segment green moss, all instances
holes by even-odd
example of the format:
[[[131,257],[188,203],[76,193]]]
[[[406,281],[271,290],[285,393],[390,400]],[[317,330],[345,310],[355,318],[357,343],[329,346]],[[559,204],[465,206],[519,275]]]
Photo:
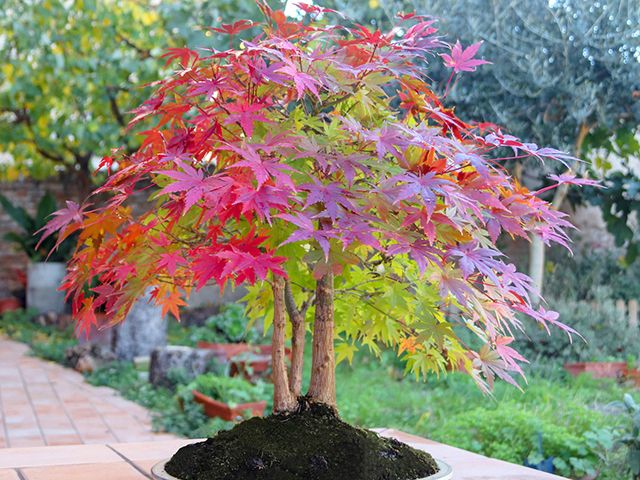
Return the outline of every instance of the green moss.
[[[341,420],[328,407],[302,402],[300,412],[288,415],[274,415],[264,418],[252,418],[203,442],[184,447],[175,454],[166,467],[168,473],[184,480],[230,480],[234,479],[253,480],[334,480],[338,479],[361,480],[411,480],[428,476],[438,471],[435,462],[431,456],[394,440],[381,438],[375,433],[349,425]]]

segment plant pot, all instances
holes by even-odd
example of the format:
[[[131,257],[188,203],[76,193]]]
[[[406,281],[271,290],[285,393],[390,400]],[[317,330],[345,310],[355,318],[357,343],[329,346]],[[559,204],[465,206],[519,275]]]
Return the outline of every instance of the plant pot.
[[[620,378],[624,376],[627,370],[627,364],[624,362],[581,362],[577,363],[569,363],[564,365],[564,367],[571,375],[576,376],[582,373],[589,373],[595,378]]]
[[[228,344],[197,341],[197,348],[211,350],[223,356],[226,361],[230,363],[230,376],[242,375],[249,380],[262,376],[271,366],[271,345],[252,345],[245,343]],[[290,348],[285,348],[285,355],[291,360],[292,352]],[[247,358],[239,358],[234,361],[234,357],[242,356],[247,354]]]
[[[228,360],[237,355],[250,352],[254,352],[261,355],[271,355],[271,345],[253,345],[246,343],[215,343],[203,341],[197,341],[197,348],[212,350],[225,355]],[[290,348],[285,348],[285,353],[290,359],[292,353]]]
[[[228,344],[220,343],[216,343],[201,341],[197,341],[197,348],[211,350],[225,357],[226,360],[228,361],[235,356],[249,351],[251,347],[249,344],[245,343]]]
[[[27,286],[26,303],[28,308],[32,308],[41,313],[53,312],[59,314],[65,313],[65,293],[58,290],[66,274],[66,264],[61,262],[36,262],[29,264],[27,274]]]
[[[640,372],[638,369],[632,368],[627,368],[625,369],[625,373],[624,375],[626,380],[631,383],[637,387],[640,386]]]
[[[22,306],[19,300],[13,297],[6,298],[0,299],[0,315],[6,312],[20,309]]]
[[[239,404],[233,407],[219,401],[215,400],[208,396],[203,394],[197,390],[193,390],[192,393],[196,402],[203,405],[205,414],[211,418],[220,418],[227,421],[233,421],[245,418],[244,414],[248,411],[254,416],[262,416],[266,405],[265,401],[254,402]]]
[[[441,461],[436,459],[436,461],[440,470],[436,473],[422,479],[415,479],[418,480],[453,480],[453,470],[451,466]],[[154,480],[181,480],[169,474],[165,470],[166,461],[162,461],[152,467],[151,473]]]

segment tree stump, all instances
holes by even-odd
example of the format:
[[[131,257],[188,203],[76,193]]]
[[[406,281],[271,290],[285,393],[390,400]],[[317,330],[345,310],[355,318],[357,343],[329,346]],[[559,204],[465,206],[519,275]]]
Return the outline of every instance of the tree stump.
[[[161,387],[172,388],[175,386],[171,375],[182,375],[188,379],[194,378],[198,375],[212,371],[219,373],[223,373],[227,366],[227,362],[223,355],[213,351],[204,349],[197,349],[185,346],[168,346],[154,349],[151,355],[149,371],[149,380],[152,385]]]
[[[113,331],[112,348],[118,359],[131,361],[138,356],[149,356],[154,349],[166,345],[167,339],[167,320],[162,315],[161,307],[149,303],[150,293],[148,292],[136,302],[124,321]]]

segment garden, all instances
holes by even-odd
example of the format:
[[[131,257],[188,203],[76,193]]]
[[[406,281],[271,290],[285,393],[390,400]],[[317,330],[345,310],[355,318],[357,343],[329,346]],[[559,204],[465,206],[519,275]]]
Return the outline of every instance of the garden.
[[[139,2],[10,2],[0,17],[0,49],[4,50],[0,91],[0,204],[0,337],[28,345],[31,357],[80,372],[88,385],[112,390],[150,412],[152,431],[202,441],[187,443],[144,475],[159,479],[327,480],[333,478],[404,480],[456,478],[456,460],[435,458],[428,451],[369,430],[392,429],[555,477],[582,480],[640,479],[640,261],[638,255],[640,196],[640,54],[638,13],[621,0],[588,5],[570,0],[552,3],[532,1],[530,11],[504,1],[500,13],[475,0],[421,2],[327,2],[323,5],[272,2],[174,1],[144,6]]]

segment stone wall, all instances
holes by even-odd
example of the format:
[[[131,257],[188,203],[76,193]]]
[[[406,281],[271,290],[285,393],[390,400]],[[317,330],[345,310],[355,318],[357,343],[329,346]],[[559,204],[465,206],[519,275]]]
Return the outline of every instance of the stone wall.
[[[43,195],[48,191],[57,198],[59,207],[64,205],[64,201],[69,199],[77,201],[80,193],[78,182],[74,182],[64,178],[54,178],[44,181],[38,181],[30,179],[22,179],[10,182],[0,182],[0,192],[7,197],[13,203],[24,208],[34,215],[36,206]],[[4,210],[0,206],[0,298],[5,297],[10,293],[24,288],[24,280],[28,259],[24,254],[16,250],[14,246],[3,239],[5,233],[20,229]]]

